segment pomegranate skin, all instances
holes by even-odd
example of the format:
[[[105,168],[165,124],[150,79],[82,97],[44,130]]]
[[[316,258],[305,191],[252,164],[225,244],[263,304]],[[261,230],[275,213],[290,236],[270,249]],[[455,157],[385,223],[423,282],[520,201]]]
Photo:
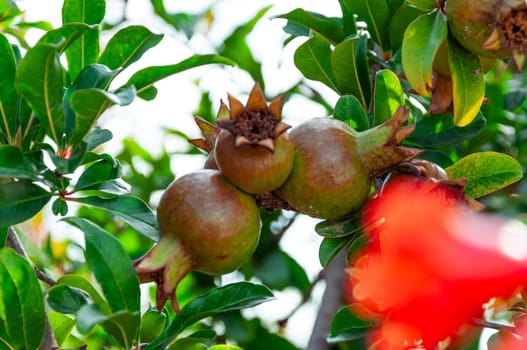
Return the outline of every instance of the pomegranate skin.
[[[231,182],[244,191],[248,193],[255,194],[273,191],[282,185],[286,180],[293,166],[294,154],[294,146],[287,133],[280,134],[274,141],[274,152],[264,147],[247,143],[235,146],[235,136],[227,130],[222,130],[217,137],[214,153],[216,162],[224,175]]]
[[[260,223],[259,210],[253,198],[237,189],[224,178],[219,171],[206,169],[185,175],[179,178],[168,187],[161,198],[157,211],[159,226],[162,237],[167,236],[179,242],[192,261],[194,270],[213,275],[229,273],[235,270],[248,261],[254,252],[259,241],[260,229]]]
[[[314,217],[328,219],[337,219],[360,208],[367,198],[370,190],[371,179],[366,168],[360,159],[355,138],[356,132],[346,124],[338,120],[330,118],[313,118],[291,129],[289,133],[295,147],[296,153],[292,171],[285,183],[276,191],[277,195],[299,212]]]

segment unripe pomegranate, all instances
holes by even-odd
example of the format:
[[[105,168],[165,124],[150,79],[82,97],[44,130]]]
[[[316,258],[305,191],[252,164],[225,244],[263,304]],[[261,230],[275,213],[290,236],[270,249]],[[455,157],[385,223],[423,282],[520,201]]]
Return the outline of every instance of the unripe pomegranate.
[[[157,215],[161,237],[158,243],[144,256],[136,262],[136,270],[141,282],[155,281],[158,285],[156,305],[159,311],[170,297],[174,309],[178,309],[175,293],[178,282],[193,269],[213,276],[232,272],[249,260],[255,250],[259,240],[260,230],[259,209],[251,196],[240,191],[226,180],[219,171],[205,169],[182,176],[172,183],[163,194],[157,210]]]
[[[399,162],[411,159],[419,154],[420,150],[399,146],[399,143],[413,131],[414,126],[401,127],[408,117],[401,107],[388,121],[377,127],[361,132],[357,132],[344,122],[331,118],[313,118],[297,126],[290,131],[290,136],[295,146],[296,154],[292,171],[286,182],[275,193],[297,211],[313,217],[328,219],[336,219],[359,209],[367,199],[373,178]]]
[[[527,50],[527,3],[523,0],[448,0],[446,4],[446,11],[449,28],[453,35],[465,48],[479,56],[495,58],[508,56],[512,58],[518,70],[523,67]]]
[[[248,193],[258,194],[274,190],[284,183],[291,170],[294,157],[294,147],[286,131],[290,126],[280,121],[283,102],[283,95],[275,99],[268,105],[259,86],[256,83],[249,96],[246,106],[233,96],[229,94],[229,109],[223,102],[219,114],[229,114],[229,119],[219,118],[216,124],[223,129],[219,133],[215,142],[214,153],[217,165],[227,179],[239,188]]]

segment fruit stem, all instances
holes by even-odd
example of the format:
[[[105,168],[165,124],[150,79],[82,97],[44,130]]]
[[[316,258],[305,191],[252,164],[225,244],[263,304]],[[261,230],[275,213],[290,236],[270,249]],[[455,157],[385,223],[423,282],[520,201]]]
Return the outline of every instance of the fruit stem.
[[[159,240],[157,244],[148,251],[145,255],[134,262],[136,272],[141,283],[154,281],[157,285],[156,298],[156,307],[160,312],[169,298],[172,303],[172,307],[175,312],[179,312],[180,310],[176,297],[176,288],[180,281],[192,270],[194,263],[189,254],[185,251],[183,246],[177,240],[164,236]]]
[[[358,133],[357,138],[357,148],[360,154],[360,158],[369,173],[372,177],[382,174],[395,165],[401,162],[410,160],[416,157],[424,151],[415,148],[405,147],[399,145],[404,139],[412,133],[415,127],[414,125],[408,126],[402,126],[407,120],[409,116],[409,111],[399,107],[392,117],[382,124],[375,127]]]

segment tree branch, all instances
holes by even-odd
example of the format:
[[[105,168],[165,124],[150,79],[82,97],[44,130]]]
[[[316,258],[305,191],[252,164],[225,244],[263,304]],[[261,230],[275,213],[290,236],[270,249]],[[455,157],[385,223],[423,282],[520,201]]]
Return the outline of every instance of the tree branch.
[[[346,250],[343,250],[323,272],[323,275],[326,282],[326,286],[315,322],[311,336],[306,350],[329,350],[331,346],[327,343],[326,339],[329,334],[331,320],[338,310],[343,306],[342,289],[342,279],[346,265]]]
[[[33,267],[38,278],[46,283],[51,286],[56,283],[53,279],[46,275],[33,265],[20,241],[20,240],[14,229],[10,226],[8,229],[8,235],[6,241],[6,246],[14,250],[18,254],[27,260]],[[45,322],[45,330],[43,339],[39,348],[41,350],[52,350],[59,349],[58,344],[52,330],[47,314],[46,313]]]

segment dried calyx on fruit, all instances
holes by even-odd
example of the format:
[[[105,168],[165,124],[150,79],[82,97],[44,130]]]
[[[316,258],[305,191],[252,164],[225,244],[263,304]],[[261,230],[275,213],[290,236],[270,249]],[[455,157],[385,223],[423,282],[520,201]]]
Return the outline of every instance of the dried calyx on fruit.
[[[208,155],[204,165],[204,169],[218,169],[214,155],[214,147],[219,129],[218,127],[204,119],[200,117],[195,117],[194,119],[197,125],[201,131],[205,139],[189,139],[188,142],[200,149],[206,152]]]
[[[157,210],[157,215],[161,237],[155,246],[142,257],[135,261],[135,269],[141,283],[154,281],[157,285],[156,304],[158,311],[162,309],[169,298],[175,311],[179,310],[176,298],[176,289],[178,284],[190,271],[195,270],[211,275],[220,275],[234,271],[250,259],[258,244],[260,233],[260,222],[259,209],[251,196],[239,190],[227,181],[218,170],[205,169],[184,175],[175,181],[164,191]]]
[[[271,191],[279,187],[286,179],[292,167],[294,156],[294,147],[286,131],[290,127],[281,121],[281,112],[284,100],[282,95],[273,100],[268,105],[259,85],[255,84],[249,96],[245,107],[238,99],[229,94],[229,108],[222,101],[216,124],[222,129],[217,136],[214,149],[214,153],[217,165],[227,179],[239,188],[248,193],[257,194]],[[229,115],[228,119],[223,117]]]
[[[446,12],[450,30],[456,39],[466,48],[479,56],[488,57],[511,57],[517,69],[522,70],[527,52],[527,0],[469,0],[448,0],[446,4]]]
[[[401,107],[383,124],[368,130],[358,132],[343,122],[332,118],[313,118],[293,128],[289,133],[295,147],[296,153],[292,171],[286,182],[275,193],[297,211],[315,217],[329,219],[337,219],[360,209],[368,198],[373,178],[386,172],[396,164],[412,159],[421,153],[421,150],[400,146],[401,142],[414,131],[415,125],[403,126],[410,114]]]

